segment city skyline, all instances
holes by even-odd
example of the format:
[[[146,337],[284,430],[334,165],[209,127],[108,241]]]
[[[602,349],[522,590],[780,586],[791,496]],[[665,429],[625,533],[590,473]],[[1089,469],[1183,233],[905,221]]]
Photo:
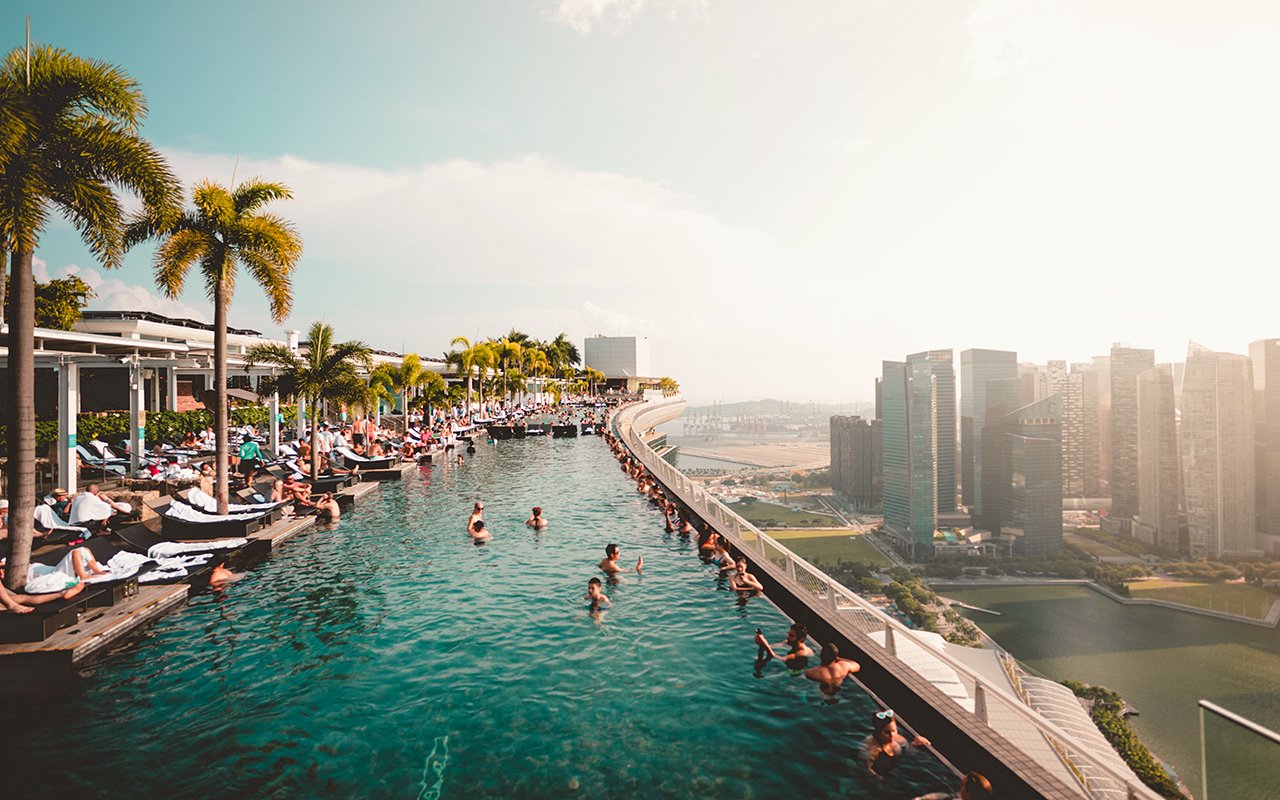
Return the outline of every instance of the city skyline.
[[[763,3],[570,1],[458,7],[403,4],[369,16],[335,3],[224,6],[220,13],[181,5],[153,15],[147,2],[31,8],[34,39],[122,65],[146,91],[151,113],[143,128],[185,180],[261,175],[292,184],[297,199],[280,207],[302,231],[306,253],[297,277],[296,329],[319,317],[379,347],[438,355],[453,337],[505,331],[513,324],[537,336],[636,335],[652,339],[655,370],[676,377],[694,402],[767,396],[796,400],[865,400],[884,352],[909,353],[937,346],[938,336],[920,321],[949,313],[980,284],[1000,313],[968,315],[962,347],[1017,348],[1023,359],[1085,361],[1115,340],[1140,341],[1162,362],[1177,360],[1191,338],[1223,352],[1272,335],[1265,293],[1241,294],[1280,254],[1267,233],[1275,202],[1264,190],[1280,173],[1270,150],[1280,118],[1255,102],[1276,90],[1280,10],[1233,4],[1171,10],[1156,4],[1062,8],[994,2],[952,7],[824,3],[795,10]],[[44,275],[86,274],[100,289],[95,308],[138,308],[208,318],[208,307],[194,290],[174,304],[156,299],[145,249],[130,255],[122,271],[103,274],[66,224],[56,221],[37,252]],[[260,297],[243,291],[231,309],[232,324],[275,334]],[[24,9],[10,8],[0,18],[10,46],[21,46]],[[906,316],[890,300],[928,283],[930,299]],[[399,319],[381,306],[418,298],[431,312]],[[817,297],[849,297],[848,311],[813,314]],[[234,99],[236,114],[215,113],[207,97]],[[196,31],[195,46],[174,47],[174,30]],[[707,359],[709,344],[726,336],[735,346]],[[641,272],[660,290],[638,291],[631,277]],[[798,368],[821,377],[812,383],[790,380]],[[234,50],[262,57],[227,62]],[[1082,323],[1045,326],[1046,317]]]

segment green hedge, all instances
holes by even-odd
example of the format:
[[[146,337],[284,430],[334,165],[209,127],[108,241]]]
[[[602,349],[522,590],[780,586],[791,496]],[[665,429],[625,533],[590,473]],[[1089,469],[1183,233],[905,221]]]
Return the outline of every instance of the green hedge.
[[[1163,797],[1172,800],[1181,800],[1184,796],[1177,784],[1156,761],[1149,750],[1139,739],[1129,725],[1123,714],[1124,702],[1119,694],[1104,687],[1087,685],[1076,681],[1069,680],[1061,682],[1077,696],[1092,701],[1090,714],[1095,724],[1115,750],[1146,785]]]
[[[213,416],[209,410],[199,409],[185,412],[155,411],[146,413],[147,442],[150,446],[164,439],[177,440],[182,438],[189,432],[198,432],[212,425]],[[77,420],[77,440],[83,443],[97,439],[110,442],[126,439],[129,434],[129,416],[127,412],[81,413]],[[250,424],[265,428],[269,423],[267,407],[251,406],[231,409],[231,422],[236,425]],[[58,427],[56,421],[37,420],[36,425],[36,454],[42,454],[57,441]],[[296,413],[294,406],[281,406],[281,411],[286,421],[293,419]],[[0,425],[0,447],[6,447],[7,428]]]

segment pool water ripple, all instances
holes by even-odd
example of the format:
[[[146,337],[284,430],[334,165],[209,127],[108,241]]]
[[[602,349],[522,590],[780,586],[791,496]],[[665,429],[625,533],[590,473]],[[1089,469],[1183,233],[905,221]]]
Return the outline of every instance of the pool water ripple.
[[[828,706],[811,683],[773,663],[754,675],[752,634],[759,625],[777,642],[788,620],[762,597],[742,605],[683,537],[662,533],[660,516],[639,496],[598,439],[543,440],[483,444],[465,463],[428,466],[402,483],[390,483],[337,524],[297,538],[219,595],[201,596],[74,682],[0,696],[19,716],[0,728],[0,774],[25,776],[24,796],[303,797],[769,797],[904,797],[953,785],[938,763],[917,754],[882,784],[866,776],[856,765],[858,745],[870,730],[871,701],[852,690]],[[605,587],[614,605],[596,620],[582,602],[586,583],[610,541],[619,543],[627,567],[643,552],[646,569]],[[493,542],[473,547],[464,530],[470,504],[483,499]],[[543,505],[552,527],[536,534],[522,525],[532,505]]]

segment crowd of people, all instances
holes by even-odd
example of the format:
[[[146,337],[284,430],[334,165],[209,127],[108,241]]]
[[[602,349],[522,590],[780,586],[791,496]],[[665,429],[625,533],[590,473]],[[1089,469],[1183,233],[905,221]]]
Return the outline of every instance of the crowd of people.
[[[696,538],[699,555],[704,561],[717,567],[730,590],[738,593],[743,601],[764,594],[764,584],[750,571],[750,564],[742,553],[734,554],[731,542],[663,486],[620,440],[606,432],[604,438],[625,473],[635,482],[637,491],[648,498],[663,516],[666,531]],[[766,664],[776,659],[789,670],[815,683],[824,697],[834,699],[845,682],[861,671],[858,662],[842,656],[836,641],[819,643],[816,664],[811,664],[816,652],[810,645],[811,634],[803,623],[796,621],[791,624],[783,642],[773,646],[759,627],[755,632],[756,657],[755,668],[758,675]],[[874,712],[871,732],[862,743],[859,762],[869,775],[880,780],[891,773],[912,749],[931,747],[930,741],[921,735],[905,736],[899,732],[899,721],[893,709],[885,708]],[[990,800],[994,795],[990,782],[978,772],[971,772],[963,777],[958,794],[934,793],[921,796],[915,800],[945,800],[954,797],[964,800]],[[599,578],[593,578],[588,582],[587,601],[593,613],[610,604]],[[617,544],[610,544],[598,568],[609,577],[622,571]],[[643,567],[643,559],[634,566],[638,573]]]

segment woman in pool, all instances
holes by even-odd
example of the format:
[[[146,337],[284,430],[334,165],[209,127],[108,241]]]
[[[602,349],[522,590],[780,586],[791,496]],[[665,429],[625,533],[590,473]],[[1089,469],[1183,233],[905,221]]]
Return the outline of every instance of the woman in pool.
[[[915,736],[911,741],[899,734],[894,711],[890,708],[875,713],[873,734],[864,742],[867,770],[877,777],[884,777],[897,766],[899,757],[913,746],[930,746],[929,740],[921,736]]]
[[[531,516],[525,521],[525,525],[536,530],[543,530],[548,526],[548,522],[542,515],[542,510],[540,506],[534,506],[531,511]]]

